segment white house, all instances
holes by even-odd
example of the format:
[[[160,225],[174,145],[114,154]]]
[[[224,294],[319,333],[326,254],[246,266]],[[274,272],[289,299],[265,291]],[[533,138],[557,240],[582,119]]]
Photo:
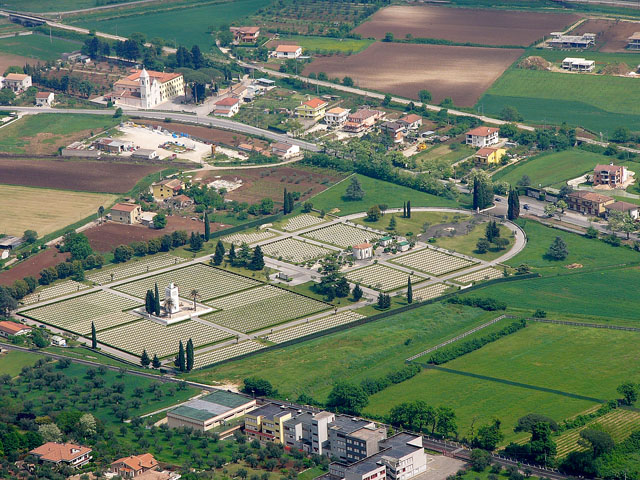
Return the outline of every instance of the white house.
[[[302,55],[302,47],[297,45],[278,45],[271,55],[279,59],[296,59]]]
[[[13,336],[24,335],[31,332],[31,327],[18,323],[10,321],[0,321],[0,336],[6,337]]]
[[[55,335],[51,337],[51,343],[53,346],[66,347],[66,341],[63,337],[56,335]]]
[[[466,137],[466,144],[478,148],[490,146],[499,143],[499,128],[487,127],[481,126],[483,127],[478,127],[467,132]]]
[[[423,125],[423,120],[421,116],[414,114],[409,114],[396,121],[404,126],[408,130],[417,130]]]
[[[341,126],[346,122],[351,110],[338,107],[334,107],[327,111],[325,113],[324,119],[326,124],[330,126]]]
[[[140,148],[138,149],[132,153],[132,157],[136,158],[149,159],[153,159],[158,158],[158,154],[155,150],[151,149],[148,149]]]
[[[595,61],[591,60],[587,60],[584,58],[576,58],[568,57],[563,60],[562,64],[562,68],[566,70],[577,72],[592,72],[595,67]]]
[[[615,202],[604,206],[605,212],[605,216],[608,218],[612,212],[620,212],[628,214],[632,219],[637,220],[639,217],[639,206],[631,203],[620,201]]]
[[[218,101],[214,105],[214,114],[219,116],[232,117],[239,112],[240,105],[240,101],[238,98],[228,97]]]
[[[293,145],[282,142],[277,142],[272,145],[272,153],[284,159],[292,158],[300,153],[300,147],[297,145]]]
[[[367,259],[372,258],[373,254],[373,245],[369,243],[361,243],[363,244],[353,245],[353,255],[354,259],[359,260]]]
[[[32,86],[32,79],[30,75],[20,74],[14,73],[10,73],[5,77],[4,82],[4,88],[8,88],[12,90],[17,94],[21,93],[27,89]]]
[[[54,100],[54,93],[50,92],[38,92],[35,97],[36,105],[37,106],[51,106]]]

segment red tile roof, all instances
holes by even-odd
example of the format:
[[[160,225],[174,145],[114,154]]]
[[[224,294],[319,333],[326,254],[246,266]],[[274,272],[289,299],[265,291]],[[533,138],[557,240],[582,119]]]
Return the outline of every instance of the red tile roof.
[[[48,442],[28,452],[45,460],[57,463],[61,461],[70,462],[79,457],[89,453],[92,451],[90,448],[69,443],[62,443]]]
[[[422,120],[422,117],[418,115],[414,114],[410,114],[401,118],[399,121],[407,123],[412,124],[420,120]]]
[[[128,457],[124,457],[112,462],[112,466],[119,464],[124,464],[132,470],[137,471],[142,469],[147,470],[155,467],[159,464],[154,457],[150,453],[146,453],[141,455],[133,455]]]
[[[302,104],[303,105],[309,106],[311,108],[316,109],[327,105],[327,102],[318,98],[314,98],[307,101]]]
[[[239,103],[240,101],[239,99],[231,97],[227,97],[225,98],[220,100],[215,103],[216,106],[228,106],[230,107],[235,105]]]
[[[614,173],[618,171],[622,171],[624,168],[623,166],[619,166],[610,164],[608,165],[597,165],[594,169],[595,172],[604,171],[606,171],[610,173]]]
[[[301,49],[301,47],[297,45],[278,45],[275,51],[277,52],[286,53],[294,53],[299,49]]]
[[[261,27],[253,26],[250,26],[246,27],[230,27],[231,32],[238,32],[244,34],[255,34],[259,32],[260,28]]]
[[[476,156],[479,156],[484,157],[489,155],[492,153],[493,153],[499,149],[488,147],[483,147],[476,152]]]
[[[183,76],[179,73],[170,73],[147,70],[147,72],[150,78],[155,79],[160,83],[164,83],[174,79]],[[126,77],[127,80],[134,81],[138,81],[142,70],[135,69],[130,75]]]
[[[569,198],[570,197],[578,198],[593,202],[600,203],[608,202],[614,200],[613,198],[593,192],[585,191],[574,191],[569,194]]]
[[[617,201],[615,202],[605,206],[605,209],[610,210],[614,210],[618,211],[625,212],[633,210],[638,210],[640,207],[637,205],[626,202],[621,201]]]
[[[31,330],[31,327],[10,321],[0,321],[0,330],[10,335],[14,335],[23,330]]]
[[[36,98],[41,98],[45,99],[49,97],[52,93],[53,92],[40,92],[36,93]]]
[[[353,246],[353,249],[364,249],[372,247],[372,244],[368,243],[361,243],[363,244],[358,244]]]
[[[475,136],[484,137],[489,136],[489,135],[499,131],[500,130],[498,128],[488,127],[481,126],[483,127],[478,127],[467,132],[467,135],[471,135]]]
[[[119,203],[115,205],[114,205],[111,210],[114,211],[131,212],[135,210],[137,208],[139,208],[139,206],[135,204],[123,203]]]

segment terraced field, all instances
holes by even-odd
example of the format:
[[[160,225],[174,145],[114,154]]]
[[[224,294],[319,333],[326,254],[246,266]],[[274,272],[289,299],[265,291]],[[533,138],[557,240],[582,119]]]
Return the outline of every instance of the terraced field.
[[[261,284],[261,282],[236,274],[202,264],[196,264],[145,278],[118,286],[114,289],[142,299],[144,299],[148,289],[153,289],[157,282],[161,297],[163,296],[165,286],[172,282],[178,286],[181,297],[188,298],[192,290],[198,290],[201,300],[208,300],[241,291]]]
[[[217,349],[201,353],[196,352],[194,359],[194,368],[201,368],[210,365],[232,358],[254,351],[262,349],[266,347],[264,344],[249,340],[240,343],[227,346]]]
[[[149,256],[139,260],[135,259],[122,265],[116,265],[112,267],[103,268],[86,274],[86,279],[97,284],[102,285],[127,278],[178,264],[186,260],[169,254],[158,254],[153,256]]]
[[[94,323],[97,331],[102,330],[134,321],[141,318],[124,311],[140,306],[139,302],[104,291],[100,291],[76,297],[71,299],[32,309],[22,312],[22,314],[37,321],[41,322],[81,335],[88,335],[91,330],[91,323]]]
[[[325,243],[345,248],[365,242],[371,242],[381,237],[381,235],[362,229],[339,223],[305,233],[303,236]]]
[[[336,314],[330,315],[314,321],[296,326],[276,332],[265,337],[265,339],[274,343],[281,343],[285,342],[314,333],[358,320],[365,317],[355,312],[345,311]]]
[[[472,265],[476,262],[462,258],[454,256],[429,248],[427,248],[398,257],[390,262],[433,275],[443,275]]]
[[[380,264],[374,264],[365,267],[356,269],[349,272],[344,276],[351,282],[356,283],[376,290],[385,292],[398,289],[407,286],[409,274],[405,272]],[[424,278],[412,275],[411,278],[414,284],[424,280]]]
[[[276,241],[262,246],[262,250],[265,255],[275,258],[281,258],[288,262],[296,264],[323,257],[331,253],[331,250],[313,244],[300,241],[293,238],[287,238],[285,239]]]

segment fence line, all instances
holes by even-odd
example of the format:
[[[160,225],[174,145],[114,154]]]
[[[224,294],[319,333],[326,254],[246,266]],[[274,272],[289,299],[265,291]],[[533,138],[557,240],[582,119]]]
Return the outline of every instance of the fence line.
[[[608,325],[591,323],[577,322],[555,320],[538,318],[529,318],[526,320],[542,323],[554,324],[561,325],[581,327],[592,328],[609,329],[614,330],[627,331],[640,332],[640,328],[636,327],[629,327],[613,325]]]

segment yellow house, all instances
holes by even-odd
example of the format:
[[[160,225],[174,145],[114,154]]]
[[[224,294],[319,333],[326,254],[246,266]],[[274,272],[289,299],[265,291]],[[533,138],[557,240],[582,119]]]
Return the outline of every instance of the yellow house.
[[[478,162],[483,163],[488,165],[495,164],[499,164],[506,153],[506,149],[502,148],[483,147],[475,153],[475,157]]]
[[[288,408],[284,408],[279,405],[269,403],[245,414],[245,432],[249,437],[264,441],[271,441],[284,443],[284,422],[291,419],[296,410]]]
[[[155,200],[160,201],[170,198],[178,194],[183,187],[183,183],[178,179],[166,179],[159,182],[152,184],[151,188],[152,194]]]
[[[326,108],[328,104],[327,102],[318,98],[314,98],[303,103],[295,108],[295,112],[296,116],[303,118],[308,118],[317,121],[324,117],[325,115]]]

